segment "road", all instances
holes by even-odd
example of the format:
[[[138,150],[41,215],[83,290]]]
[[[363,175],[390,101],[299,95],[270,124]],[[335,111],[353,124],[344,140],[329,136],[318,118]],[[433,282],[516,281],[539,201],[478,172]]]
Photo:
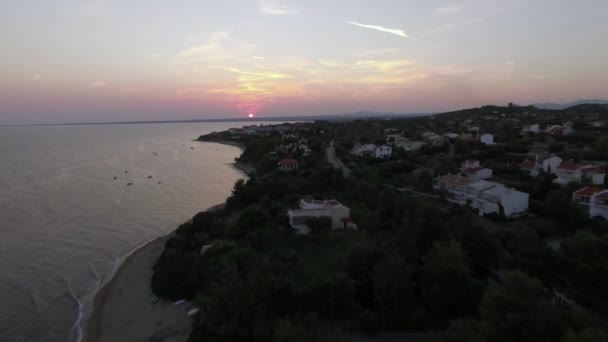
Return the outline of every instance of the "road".
[[[334,141],[332,140],[326,150],[326,155],[328,162],[330,162],[335,168],[343,170],[342,171],[343,177],[348,177],[350,173],[350,171],[336,156],[335,152]]]

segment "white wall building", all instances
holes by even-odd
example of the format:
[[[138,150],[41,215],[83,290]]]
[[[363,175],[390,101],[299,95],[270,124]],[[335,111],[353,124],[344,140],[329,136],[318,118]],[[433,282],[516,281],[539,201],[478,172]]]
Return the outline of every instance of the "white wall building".
[[[374,157],[377,158],[390,158],[392,154],[392,147],[388,145],[381,145],[383,146],[379,146],[375,147],[374,152]]]
[[[546,153],[536,154],[536,157],[534,161],[527,161],[519,164],[520,168],[524,170],[529,171],[532,176],[538,176],[542,172],[551,173],[555,173],[557,169],[561,164],[563,160],[560,157],[554,156]]]
[[[485,167],[481,166],[479,160],[472,160],[471,159],[464,161],[461,165],[461,170],[462,174],[469,178],[476,180],[481,180],[491,178],[493,174],[493,170]]]
[[[604,183],[605,174],[605,170],[601,169],[594,165],[590,164],[584,164],[567,162],[561,164],[555,171],[558,178],[554,180],[555,183],[563,185],[569,184],[570,182],[582,183],[585,176],[590,180],[591,184],[599,185]]]
[[[536,134],[540,132],[540,128],[539,124],[533,124],[531,125],[527,125],[522,128],[522,133],[531,133]]]
[[[485,144],[488,145],[493,145],[494,143],[494,136],[491,134],[487,133],[480,135],[480,142]]]
[[[608,190],[592,187],[586,187],[573,193],[573,202],[578,204],[582,206],[587,209],[590,217],[602,217],[608,221]]]
[[[529,194],[512,189],[507,188],[503,185],[498,183],[481,180],[476,181],[472,179],[451,175],[447,175],[435,178],[434,183],[435,189],[446,191],[448,196],[448,200],[463,205],[468,203],[474,208],[479,209],[479,215],[494,213],[499,214],[501,209],[506,217],[516,217],[526,212],[528,206]]]
[[[351,222],[350,215],[350,209],[339,202],[335,200],[317,200],[301,199],[299,203],[300,209],[295,209],[289,210],[287,214],[289,218],[290,225],[300,234],[306,234],[310,232],[310,228],[306,224],[307,220],[312,217],[327,217],[331,218],[332,224],[332,229],[340,229],[351,228],[356,229],[356,225]]]

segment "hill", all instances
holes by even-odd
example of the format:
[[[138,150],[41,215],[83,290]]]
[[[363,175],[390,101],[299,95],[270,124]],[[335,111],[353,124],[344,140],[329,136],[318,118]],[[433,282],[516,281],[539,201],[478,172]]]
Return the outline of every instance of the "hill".
[[[542,103],[532,104],[537,108],[541,109],[556,110],[562,110],[571,107],[584,104],[608,104],[608,100],[590,99],[583,99],[565,103]]]

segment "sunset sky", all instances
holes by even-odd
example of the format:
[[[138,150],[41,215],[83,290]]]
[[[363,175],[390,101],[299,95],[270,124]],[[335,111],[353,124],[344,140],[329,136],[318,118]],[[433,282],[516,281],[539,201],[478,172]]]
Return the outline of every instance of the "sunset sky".
[[[562,102],[583,98],[608,98],[608,2],[604,0],[415,1],[411,0],[309,0],[303,1],[239,0],[4,0],[0,2],[0,124],[245,117],[250,113],[260,116],[284,116],[330,114],[366,110],[407,113],[434,112],[488,104]]]

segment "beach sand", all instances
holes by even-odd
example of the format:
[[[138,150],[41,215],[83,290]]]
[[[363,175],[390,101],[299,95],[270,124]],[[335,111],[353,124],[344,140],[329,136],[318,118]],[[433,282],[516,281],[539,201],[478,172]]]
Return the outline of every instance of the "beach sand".
[[[188,339],[191,329],[192,322],[187,316],[187,311],[191,308],[188,303],[180,306],[174,306],[172,302],[165,302],[160,300],[155,304],[150,304],[149,299],[151,295],[150,284],[152,273],[152,266],[164,249],[165,242],[169,236],[165,236],[149,243],[132,254],[126,259],[110,282],[105,285],[96,295],[94,301],[94,310],[87,324],[85,342],[157,341],[184,342]]]

